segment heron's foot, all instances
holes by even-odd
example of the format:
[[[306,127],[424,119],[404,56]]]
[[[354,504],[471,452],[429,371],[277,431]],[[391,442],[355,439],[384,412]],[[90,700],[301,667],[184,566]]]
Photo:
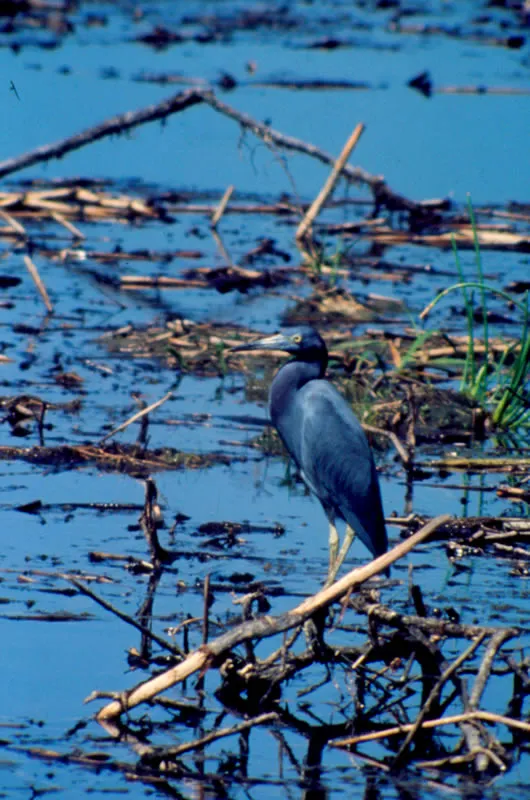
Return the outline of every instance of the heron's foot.
[[[348,525],[346,525],[345,536],[341,547],[338,553],[335,552],[335,556],[333,564],[331,560],[331,529],[330,532],[330,565],[327,578],[323,588],[326,588],[334,582],[337,574],[349,551],[353,542],[355,535],[355,531]]]

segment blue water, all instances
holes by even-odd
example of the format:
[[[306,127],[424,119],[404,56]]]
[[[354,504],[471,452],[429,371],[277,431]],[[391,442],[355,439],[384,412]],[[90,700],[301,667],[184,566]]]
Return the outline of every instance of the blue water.
[[[528,52],[439,37],[403,36],[385,29],[391,13],[359,9],[350,3],[291,3],[290,12],[304,21],[300,29],[237,31],[231,39],[207,45],[190,42],[158,52],[131,40],[155,24],[176,25],[181,13],[231,11],[235,3],[147,3],[145,19],[135,24],[128,8],[103,3],[71,12],[77,29],[53,51],[35,46],[49,34],[25,32],[21,52],[9,49],[9,34],[0,36],[0,74],[4,76],[0,146],[1,160],[72,134],[116,114],[156,103],[180,88],[135,81],[141,73],[176,72],[215,83],[221,71],[231,72],[241,85],[222,96],[226,103],[336,155],[359,120],[367,127],[351,161],[385,177],[395,190],[414,199],[449,196],[461,205],[469,192],[476,206],[528,200],[530,96],[436,94],[428,100],[405,86],[411,77],[428,68],[437,87],[474,84],[528,88]],[[209,469],[156,474],[166,525],[159,535],[182,556],[164,574],[154,600],[154,627],[159,633],[191,616],[202,617],[202,582],[210,574],[216,599],[211,609],[212,632],[241,612],[232,597],[238,594],[237,573],[262,582],[276,593],[271,614],[287,610],[321,586],[327,558],[327,527],[321,507],[299,484],[286,486],[286,463],[246,446],[262,428],[228,418],[267,416],[263,404],[246,401],[243,376],[229,372],[224,378],[181,378],[159,361],[110,354],[98,337],[111,326],[164,324],[173,317],[242,324],[266,331],[277,329],[281,316],[309,287],[295,285],[275,294],[219,295],[210,290],[123,292],[103,288],[87,275],[86,268],[108,274],[181,275],[187,268],[224,264],[203,215],[179,214],[173,224],[81,223],[88,257],[81,265],[33,253],[57,312],[48,321],[18,251],[0,237],[1,273],[20,276],[23,282],[0,298],[13,304],[0,310],[0,340],[11,363],[0,365],[1,395],[33,394],[57,404],[81,397],[79,413],[47,410],[45,444],[94,442],[138,409],[131,393],[138,390],[151,403],[174,387],[174,397],[153,415],[149,431],[152,448],[167,445],[199,453],[221,452],[244,459]],[[117,794],[140,797],[164,792],[116,773],[30,758],[19,747],[106,752],[114,760],[136,764],[135,748],[109,738],[91,718],[99,703],[83,707],[83,699],[95,689],[110,691],[133,686],[148,674],[128,667],[127,650],[139,646],[139,635],[85,597],[61,593],[70,587],[60,574],[80,571],[110,582],[92,582],[90,588],[133,617],[145,599],[148,577],[131,575],[118,560],[92,564],[91,551],[147,557],[136,510],[64,509],[61,503],[143,503],[142,480],[86,467],[68,471],[14,462],[0,462],[0,504],[4,534],[0,562],[0,616],[3,639],[0,739],[9,741],[0,761],[0,793],[17,797],[50,790],[58,797]],[[16,186],[17,180],[83,177],[115,181],[117,193],[137,180],[139,191],[195,189],[218,199],[228,184],[236,185],[235,198],[275,199],[284,191],[312,200],[329,170],[306,156],[289,155],[286,161],[208,107],[200,105],[161,124],[151,124],[8,177],[0,190]],[[230,783],[228,793],[235,797],[362,796],[376,790],[386,800],[411,792],[422,797],[442,797],[443,791],[410,775],[394,779],[369,769],[355,756],[327,748],[320,783],[304,784],[307,737],[279,727],[251,731],[247,772],[257,784]],[[513,576],[511,560],[469,557],[454,569],[441,542],[421,546],[393,569],[403,584],[383,591],[382,601],[406,611],[409,565],[429,607],[457,608],[463,622],[523,625],[528,616],[528,579]],[[412,507],[418,514],[522,514],[493,491],[506,476],[454,476],[415,483]],[[219,232],[235,263],[263,237],[270,237],[299,264],[292,227],[269,216],[225,215]],[[344,282],[353,291],[389,294],[404,301],[411,319],[453,278],[421,274],[402,284]],[[139,260],[108,267],[91,260],[91,250],[112,250],[118,243],[123,249],[200,250],[200,259],[176,258],[168,265]],[[390,454],[380,456],[381,484],[386,514],[408,514],[403,472]],[[497,287],[528,275],[527,254],[483,252],[483,269]],[[257,82],[275,78],[369,81],[372,90],[299,91],[260,87]],[[386,251],[386,258],[456,272],[452,254],[408,245]],[[428,5],[417,21],[458,21],[483,9],[472,1],[464,8]],[[218,773],[229,754],[238,754],[239,740],[235,736],[205,749],[204,772]],[[526,760],[521,760],[486,796],[525,794]],[[204,523],[225,520],[251,524],[229,545],[199,530]],[[176,724],[155,733],[153,744],[176,744],[201,734],[200,726]],[[72,245],[70,235],[57,224],[30,228],[35,238],[58,250]],[[323,35],[360,37],[362,45],[327,52],[303,47]],[[435,310],[429,324],[463,332],[463,317],[452,314],[450,298]],[[173,782],[183,796],[216,796],[216,790],[196,776]],[[221,708],[213,696],[218,676],[207,675],[205,731],[211,728]],[[81,396],[57,385],[53,379],[55,366],[84,378]],[[335,696],[328,686],[310,699],[323,720],[334,715]],[[289,686],[286,699],[293,713],[309,721],[297,692],[306,686],[302,675]],[[1,445],[31,446],[39,441],[31,421],[26,439],[15,439],[4,423]],[[195,705],[199,702],[193,679],[169,695]],[[505,711],[506,688],[494,686],[487,698],[488,708]],[[38,515],[22,514],[15,507],[38,499],[46,506]],[[83,618],[51,623],[34,618],[61,611]],[[348,562],[349,567],[365,562],[365,550],[356,542]],[[105,28],[86,26],[87,12],[105,14]],[[474,276],[474,254],[462,253],[464,274]],[[362,751],[377,759],[389,754],[381,745],[370,745]],[[139,428],[131,425],[118,441],[134,443]],[[188,516],[169,538],[168,530],[177,512]],[[397,330],[403,323],[393,320],[368,326]],[[352,15],[367,29],[344,23],[341,14]],[[355,252],[369,252],[369,242],[354,242]],[[388,526],[391,543],[399,541],[399,528]],[[32,325],[34,332],[13,332],[13,325]],[[101,77],[105,67],[117,71],[115,80]],[[191,646],[201,643],[199,629],[192,629]],[[252,77],[244,67],[250,60],[257,65]],[[512,336],[511,325],[495,332]],[[221,725],[240,721],[229,714]]]

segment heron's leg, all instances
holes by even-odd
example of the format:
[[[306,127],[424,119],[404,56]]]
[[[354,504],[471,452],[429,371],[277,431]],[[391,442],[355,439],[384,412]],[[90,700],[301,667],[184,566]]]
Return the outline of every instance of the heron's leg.
[[[339,569],[346,557],[351,546],[355,536],[355,532],[351,526],[347,524],[346,526],[344,538],[342,545],[338,554],[335,550],[335,558],[332,564],[331,559],[331,543],[330,546],[330,566],[325,586],[329,586],[334,582]],[[337,550],[338,548],[338,540],[337,542]]]
[[[328,575],[332,569],[336,561],[339,550],[339,538],[335,523],[335,521],[331,518],[329,518],[329,568]]]

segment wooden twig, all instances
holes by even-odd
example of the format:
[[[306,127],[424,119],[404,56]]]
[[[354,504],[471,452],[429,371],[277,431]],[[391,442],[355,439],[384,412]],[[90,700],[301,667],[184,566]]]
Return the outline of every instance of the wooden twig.
[[[403,464],[406,466],[410,465],[411,461],[410,455],[395,433],[391,431],[387,431],[383,429],[362,423],[362,426],[364,431],[384,436],[389,439],[395,448]]]
[[[207,574],[204,579],[203,594],[203,608],[202,631],[202,644],[206,646],[209,636],[209,618],[210,596],[210,574]]]
[[[27,236],[27,233],[24,227],[11,215],[4,210],[0,208],[0,218],[4,220],[13,230],[15,232],[23,236]]]
[[[501,724],[515,730],[530,734],[530,724],[513,718],[482,710],[476,710],[465,713],[457,714],[430,720],[424,720],[421,725],[421,729],[432,729],[449,725],[456,725],[477,720],[494,724]],[[348,747],[367,742],[405,734],[411,731],[416,723],[411,723],[357,735],[343,739],[328,741],[329,745],[335,747]]]
[[[397,770],[400,766],[411,743],[417,734],[422,725],[423,721],[427,716],[433,704],[439,697],[441,690],[445,684],[462,664],[472,655],[486,637],[486,633],[482,632],[458,658],[453,661],[440,677],[432,689],[426,701],[423,705],[414,723],[405,738],[393,761],[393,769]]]
[[[161,545],[158,537],[158,529],[159,524],[162,520],[162,515],[158,501],[158,492],[156,484],[152,478],[149,477],[144,480],[144,507],[140,519],[140,523],[147,542],[153,564],[153,570],[158,571],[161,565],[169,563],[175,560],[176,556],[172,554]]]
[[[177,656],[183,656],[182,651],[176,646],[155,634],[128,615],[121,611],[93,592],[80,581],[68,574],[63,574],[62,577],[77,588],[79,591],[92,599],[106,610],[111,612],[120,619],[138,630],[145,636],[149,637],[152,641],[156,642],[159,646]]]
[[[108,136],[121,134],[137,126],[145,123],[166,118],[172,114],[182,111],[204,100],[204,96],[193,88],[179,93],[157,104],[146,107],[135,112],[128,112],[113,117],[80,133],[54,143],[40,147],[14,158],[8,159],[0,163],[0,179],[17,171],[51,159],[58,159],[71,152]]]
[[[125,702],[115,700],[104,707],[97,713],[97,718],[102,720],[116,717],[124,711],[151,699],[159,693],[185,679],[197,671],[207,669],[214,658],[244,642],[254,638],[264,639],[301,625],[317,611],[326,607],[355,587],[359,586],[370,578],[384,571],[394,562],[405,555],[450,519],[450,515],[442,515],[432,520],[413,536],[397,545],[393,549],[364,566],[355,569],[331,586],[322,590],[304,601],[295,608],[278,617],[262,616],[241,624],[202,647],[194,651],[180,664],[134,687],[128,694]]]
[[[202,100],[216,110],[233,119],[244,128],[249,130],[266,143],[271,143],[286,150],[303,153],[312,157],[332,167],[335,163],[335,158],[331,155],[311,144],[297,138],[285,135],[251,117],[250,115],[240,112],[222,101],[212,92],[202,92]],[[374,192],[382,182],[381,176],[375,176],[358,167],[352,167],[346,163],[342,169],[342,175],[351,181],[369,186]]]
[[[504,642],[516,635],[516,631],[512,629],[501,629],[496,632],[489,643],[487,647],[472,689],[469,699],[469,706],[472,711],[476,711],[492,669],[493,661]]]
[[[52,212],[51,216],[56,222],[64,227],[77,239],[82,239],[86,238],[84,234],[75,226],[67,219],[61,214],[57,212]]]
[[[489,643],[483,658],[474,683],[473,688],[465,707],[466,711],[476,711],[492,669],[493,661],[503,643],[514,635],[511,629],[498,630]],[[493,756],[492,752],[488,749],[484,749],[481,735],[480,726],[472,725],[464,721],[461,726],[470,753],[476,753],[473,760],[475,771],[480,774],[486,771]]]
[[[225,191],[212,217],[211,222],[211,227],[216,228],[224,213],[234,190],[234,185],[229,185]]]
[[[360,122],[355,128],[343,148],[321,190],[307,211],[296,232],[296,239],[303,239],[313,223],[328,198],[332,192],[348,159],[359,140],[365,128],[366,127]]]
[[[23,259],[27,269],[30,274],[49,313],[53,313],[53,306],[48,295],[46,288],[33,261],[28,255],[24,255]]]
[[[201,748],[219,739],[237,734],[256,726],[276,721],[279,716],[274,712],[268,712],[233,726],[220,729],[195,740],[173,747],[168,747],[150,748],[146,754],[149,763],[152,764],[153,757],[158,760],[174,759],[184,754]]]
[[[412,626],[431,636],[474,639],[482,633],[495,637],[499,632],[499,628],[484,626],[458,623],[431,617],[423,617],[409,614],[405,615],[383,605],[371,602],[361,593],[350,599],[350,604],[356,612],[365,614],[381,623],[395,628],[404,630]],[[505,629],[511,637],[518,635],[519,631],[515,628]],[[343,630],[348,630],[348,626],[344,626]]]
[[[526,488],[509,486],[510,485],[502,485],[497,488],[497,495],[500,497],[507,497],[518,502],[530,502],[530,489]]]
[[[128,427],[131,424],[142,418],[160,406],[172,397],[172,393],[170,390],[164,397],[138,412],[100,439],[99,446],[101,446],[107,440]]]
[[[433,459],[417,462],[416,466],[420,469],[431,469],[439,470],[443,469],[454,470],[486,470],[499,471],[510,470],[517,467],[521,469],[530,467],[530,458],[526,457],[510,457],[492,458],[488,457],[478,458],[469,458],[462,456],[446,456],[448,457],[437,459]]]
[[[476,517],[452,518],[450,522],[442,532],[452,536],[464,535],[469,532],[476,531],[471,537],[471,541],[484,537],[487,541],[491,536],[495,539],[516,533],[520,534],[522,537],[530,535],[530,520],[517,517],[491,517],[483,516]],[[386,518],[386,523],[413,529],[421,527],[426,522],[426,518],[416,514],[409,514],[408,516],[402,517],[393,516]],[[449,488],[468,488],[458,484]]]

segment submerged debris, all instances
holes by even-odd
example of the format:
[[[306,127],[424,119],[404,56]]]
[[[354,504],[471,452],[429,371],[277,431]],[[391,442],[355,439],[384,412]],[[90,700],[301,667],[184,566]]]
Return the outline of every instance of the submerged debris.
[[[29,448],[0,445],[0,460],[21,460],[40,465],[52,466],[62,469],[69,469],[93,463],[102,471],[115,471],[138,475],[160,470],[197,469],[220,464],[229,464],[235,461],[245,461],[245,457],[237,457],[219,453],[187,453],[168,447],[150,451],[135,445],[119,444],[114,442],[104,447],[90,444],[80,445],[61,445],[53,447],[36,446]]]
[[[220,151],[226,183],[191,190],[188,185],[149,185],[141,179],[28,179],[2,185],[0,195],[0,247],[7,273],[0,281],[4,314],[2,422],[6,506],[24,534],[15,551],[21,563],[2,569],[2,604],[18,591],[9,619],[51,622],[89,619],[82,610],[32,608],[39,598],[79,601],[80,591],[139,633],[139,647],[126,645],[127,690],[105,694],[99,718],[109,735],[64,745],[89,722],[83,718],[54,746],[42,747],[42,722],[25,714],[16,750],[52,764],[75,764],[99,774],[110,769],[168,796],[187,788],[216,798],[280,786],[286,794],[322,795],[328,791],[324,754],[334,747],[369,763],[365,796],[379,792],[372,778],[411,768],[445,790],[476,794],[525,756],[529,683],[526,630],[519,630],[530,563],[528,449],[518,424],[529,421],[527,300],[530,206],[525,202],[466,209],[456,198],[414,198],[345,158],[271,126],[255,93],[311,92],[392,89],[372,75],[311,77],[299,58],[294,72],[274,72],[261,44],[280,33],[274,47],[328,51],[358,46],[381,52],[403,51],[407,37],[441,35],[486,46],[521,49],[528,15],[519,2],[443,11],[396,2],[319,4],[289,1],[278,4],[165,4],[163,25],[146,3],[108,12],[129,15],[128,26],[112,24],[112,37],[161,49],[246,41],[259,30],[260,43],[246,66],[225,56],[208,76],[163,72],[130,76],[111,66],[99,70],[99,79],[140,80],[178,85],[184,90],[146,107],[124,113],[0,163],[0,177],[31,169],[144,124],[162,125],[176,114],[194,115],[198,136],[222,120],[255,175],[259,191],[246,195],[237,184],[241,174]],[[299,544],[318,532],[275,505],[277,486],[296,487],[292,471],[263,457],[285,453],[262,408],[245,415],[245,400],[264,405],[278,354],[228,355],[229,348],[258,337],[281,320],[313,322],[322,330],[330,349],[329,377],[354,407],[398,492],[388,495],[408,513],[417,506],[428,511],[433,489],[479,515],[484,494],[509,516],[479,516],[431,522],[429,550],[394,569],[391,580],[366,581],[380,569],[372,562],[332,595],[306,597],[308,582],[325,570]],[[55,47],[75,29],[107,24],[107,16],[80,4],[9,0],[0,5],[0,47]],[[256,463],[247,471],[249,503],[264,499],[268,511],[243,509],[238,470],[218,469],[202,495],[214,498],[198,519],[191,490],[198,476],[168,476],[163,515],[150,473],[230,465],[246,459]],[[95,491],[98,502],[61,502],[26,480],[69,470],[80,485],[80,472],[108,474]],[[345,185],[344,195],[301,196],[287,154],[322,166]],[[527,86],[517,87],[525,55],[509,73],[515,86],[439,86],[427,71],[409,83],[432,101],[415,100],[431,111],[438,92],[528,94]],[[465,252],[461,264],[445,252],[453,247],[475,253],[480,279],[461,289],[446,318],[416,319],[418,306],[467,276],[474,256]],[[112,472],[143,478],[147,497],[138,521],[136,504],[105,502]],[[184,376],[211,377],[209,382],[184,377],[179,395],[184,415],[148,429],[147,416],[165,400],[146,403]],[[75,517],[94,515],[97,523],[54,551],[44,527],[59,518],[65,524]],[[268,769],[256,725],[278,742],[278,780]],[[500,270],[508,291],[490,307],[477,301]],[[188,452],[149,443],[170,440],[171,424],[192,440]],[[215,493],[226,477],[235,486],[234,507],[215,506]],[[498,568],[523,598],[512,612],[504,585],[493,594]],[[15,112],[28,113],[24,87],[6,79]],[[136,445],[106,443],[141,419]],[[266,162],[281,173],[289,193],[268,189]],[[386,520],[410,534],[424,522],[408,515]],[[23,266],[30,270],[45,305],[32,308],[35,290]],[[295,736],[308,741],[305,760],[291,743]],[[85,588],[96,580],[116,604]],[[54,790],[40,779],[30,774],[33,792]],[[32,437],[39,446],[23,447],[7,437]],[[491,593],[487,608],[476,599],[485,585]],[[187,691],[159,695],[188,679]],[[261,772],[248,769],[250,756],[265,764]],[[422,595],[418,576],[425,576],[432,591]],[[35,726],[37,747],[28,748],[30,726]],[[50,61],[28,65],[26,69],[53,69]],[[65,65],[56,71],[66,79],[75,70]],[[252,93],[255,117],[243,110]],[[97,574],[77,573],[87,561]],[[62,476],[52,489],[72,486]],[[101,640],[103,658],[113,636]],[[412,489],[426,487],[419,503]],[[43,525],[43,536],[25,535]],[[482,271],[479,249],[488,251]]]
[[[352,571],[340,581],[279,616],[272,616],[259,606],[266,600],[259,589],[241,598],[242,622],[223,631],[219,636],[174,659],[170,666],[127,692],[117,694],[98,712],[98,720],[112,736],[122,736],[124,728],[118,717],[126,713],[129,726],[135,708],[198,672],[219,670],[217,698],[227,711],[246,714],[248,726],[280,723],[288,729],[299,724],[291,709],[300,709],[301,695],[305,697],[328,684],[336,693],[335,705],[339,718],[335,724],[317,723],[313,730],[319,736],[319,753],[327,746],[353,748],[362,759],[362,743],[384,738],[386,749],[381,761],[370,760],[386,772],[412,765],[421,770],[437,769],[452,774],[468,773],[477,779],[502,773],[512,764],[512,753],[486,725],[507,726],[509,730],[530,734],[530,726],[521,717],[528,664],[515,656],[516,648],[506,649],[507,642],[521,635],[518,629],[459,623],[458,619],[430,615],[424,605],[419,586],[414,586],[415,613],[397,611],[379,602],[385,583],[360,585],[449,520],[446,516],[432,521],[409,540],[367,566]],[[179,774],[183,755],[209,745],[220,737],[240,732],[240,724],[215,733],[215,729],[176,747],[143,747],[138,767]],[[487,684],[496,684],[507,673],[517,678],[503,714],[488,708]],[[283,643],[264,656],[264,641],[283,632]],[[305,672],[307,688],[296,694],[294,677]],[[301,626],[311,620],[311,628],[306,624],[307,647],[299,646]],[[202,629],[208,628],[207,584]],[[332,604],[342,597],[342,608],[332,612]],[[94,691],[88,700],[109,696]],[[255,644],[261,643],[260,656],[256,657]],[[359,614],[367,619],[361,624],[355,621]],[[454,731],[461,733],[455,744]],[[255,603],[259,612],[251,613]]]
[[[298,301],[295,306],[285,313],[283,321],[285,325],[306,324],[330,325],[337,322],[352,323],[366,322],[378,319],[385,314],[395,314],[405,311],[404,302],[388,297],[369,295],[361,298],[356,297],[345,289],[341,288],[324,288],[308,297]]]

